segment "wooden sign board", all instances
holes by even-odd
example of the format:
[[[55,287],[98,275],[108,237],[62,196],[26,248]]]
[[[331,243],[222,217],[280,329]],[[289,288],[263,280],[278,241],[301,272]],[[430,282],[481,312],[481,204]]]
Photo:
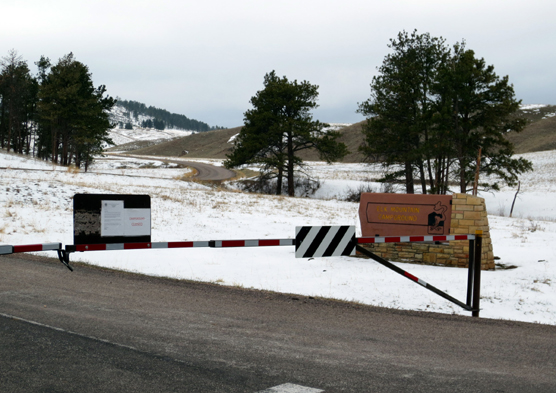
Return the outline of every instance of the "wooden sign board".
[[[450,229],[452,206],[452,196],[446,195],[386,194],[380,193],[361,193],[359,212],[362,232],[363,237],[386,236],[404,236],[445,235],[450,234]]]
[[[91,194],[75,194],[74,199],[74,244],[107,244],[118,243],[151,242],[151,229],[150,196],[146,195]]]

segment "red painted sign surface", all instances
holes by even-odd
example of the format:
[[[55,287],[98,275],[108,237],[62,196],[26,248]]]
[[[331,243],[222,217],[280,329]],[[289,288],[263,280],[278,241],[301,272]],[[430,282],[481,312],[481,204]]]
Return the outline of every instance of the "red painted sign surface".
[[[452,196],[442,195],[389,194],[371,193],[362,193],[359,212],[363,237],[382,236],[436,235],[446,235],[450,233],[452,202]]]

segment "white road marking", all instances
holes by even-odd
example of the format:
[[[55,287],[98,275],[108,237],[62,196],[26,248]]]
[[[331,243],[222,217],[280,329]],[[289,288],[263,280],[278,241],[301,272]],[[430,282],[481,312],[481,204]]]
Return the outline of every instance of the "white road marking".
[[[324,392],[324,390],[307,387],[302,386],[289,383],[284,384],[269,388],[262,391],[256,393],[319,393]]]

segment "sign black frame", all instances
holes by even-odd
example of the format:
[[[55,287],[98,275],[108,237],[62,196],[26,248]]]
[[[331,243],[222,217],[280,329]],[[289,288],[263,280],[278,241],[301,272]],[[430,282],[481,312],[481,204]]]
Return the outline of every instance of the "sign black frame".
[[[101,236],[101,228],[100,224],[101,210],[101,205],[103,200],[123,200],[124,204],[124,209],[151,209],[150,195],[95,194],[75,194],[73,200],[74,226],[74,245],[83,244],[102,244],[151,242],[150,229],[149,230],[149,235],[141,236]],[[88,217],[85,221],[83,217]]]

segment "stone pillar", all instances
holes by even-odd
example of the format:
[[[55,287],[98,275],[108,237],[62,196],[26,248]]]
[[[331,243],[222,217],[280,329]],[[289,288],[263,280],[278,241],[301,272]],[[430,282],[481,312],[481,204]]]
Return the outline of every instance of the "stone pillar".
[[[452,217],[450,234],[474,234],[478,231],[482,231],[483,235],[482,250],[481,261],[482,259],[482,269],[495,269],[492,242],[490,236],[490,232],[486,207],[484,199],[475,196],[464,194],[453,194],[452,205]],[[460,252],[463,248],[462,256],[469,253],[467,241],[454,241],[449,244]],[[463,266],[468,266],[466,262]]]

